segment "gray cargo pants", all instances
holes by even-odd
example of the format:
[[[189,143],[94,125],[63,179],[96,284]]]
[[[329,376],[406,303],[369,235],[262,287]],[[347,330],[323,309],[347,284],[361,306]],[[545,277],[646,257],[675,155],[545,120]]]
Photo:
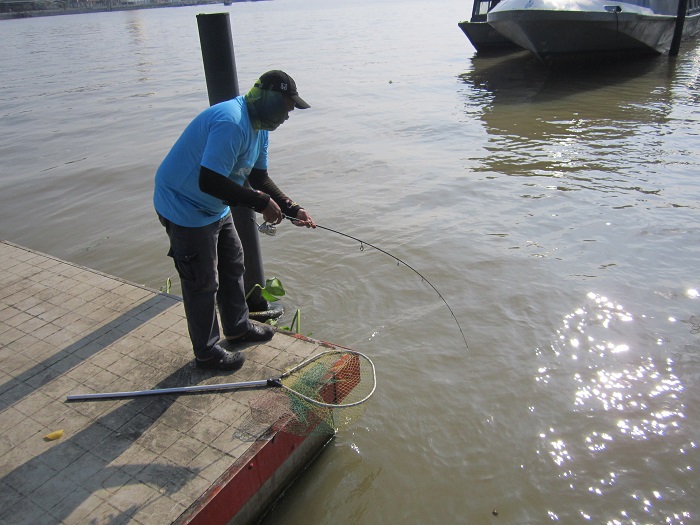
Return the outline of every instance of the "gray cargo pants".
[[[231,337],[243,335],[251,326],[243,285],[244,263],[243,250],[230,213],[225,217],[205,227],[183,227],[175,224],[158,214],[159,220],[165,228],[170,241],[168,256],[173,258],[181,282],[184,306],[195,358],[206,359],[218,354],[214,347],[220,338],[217,308],[221,317],[221,326],[225,335]]]

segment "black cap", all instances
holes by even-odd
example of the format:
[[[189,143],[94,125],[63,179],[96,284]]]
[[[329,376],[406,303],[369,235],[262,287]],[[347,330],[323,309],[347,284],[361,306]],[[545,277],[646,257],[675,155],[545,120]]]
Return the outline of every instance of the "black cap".
[[[294,80],[287,74],[279,70],[272,70],[263,74],[254,86],[266,90],[271,90],[280,92],[288,95],[294,100],[296,109],[306,109],[311,107],[299,95]]]

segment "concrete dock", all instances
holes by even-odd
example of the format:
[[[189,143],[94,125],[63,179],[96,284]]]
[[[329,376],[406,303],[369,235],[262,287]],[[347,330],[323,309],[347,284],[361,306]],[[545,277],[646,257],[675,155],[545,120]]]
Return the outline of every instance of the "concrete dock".
[[[252,417],[249,405],[262,392],[249,390],[66,403],[66,395],[162,388],[256,380],[270,377],[333,345],[278,331],[270,342],[243,349],[247,361],[239,372],[223,374],[195,369],[182,303],[175,297],[0,240],[0,524],[196,524],[255,523],[280,494],[332,438],[326,434],[307,437],[276,431]],[[62,437],[52,440],[45,436],[62,429]]]

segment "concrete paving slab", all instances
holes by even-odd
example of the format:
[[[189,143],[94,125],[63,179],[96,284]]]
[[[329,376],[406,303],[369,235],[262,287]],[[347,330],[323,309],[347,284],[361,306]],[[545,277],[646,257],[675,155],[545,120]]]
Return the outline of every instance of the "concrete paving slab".
[[[41,524],[126,523],[150,525],[177,523],[247,523],[254,520],[322,448],[331,436],[304,437],[275,432],[250,417],[249,401],[262,394],[255,390],[66,403],[68,394],[139,390],[264,379],[277,376],[285,369],[333,345],[280,332],[268,343],[245,348],[246,365],[234,374],[221,374],[195,369],[182,303],[178,298],[0,240],[0,524]],[[63,437],[53,441],[45,440],[46,434],[63,429]]]

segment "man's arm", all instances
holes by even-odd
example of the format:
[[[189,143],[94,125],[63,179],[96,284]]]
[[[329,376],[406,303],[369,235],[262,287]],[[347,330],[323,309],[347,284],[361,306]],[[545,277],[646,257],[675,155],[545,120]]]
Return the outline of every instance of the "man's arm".
[[[306,210],[286,196],[269,177],[267,170],[258,169],[254,168],[251,172],[248,179],[252,187],[265,192],[270,195],[272,201],[276,203],[281,210],[281,213],[288,217],[295,219],[293,223],[298,226],[305,226],[308,228],[316,228],[316,224],[310,215]]]
[[[201,191],[220,199],[227,204],[233,206],[240,206],[251,208],[257,212],[262,213],[264,220],[269,223],[278,224],[282,221],[282,213],[278,205],[271,199],[269,195],[262,192],[239,185],[224,176],[201,165],[199,177],[199,187]]]
[[[228,205],[237,206],[235,205],[251,208],[260,213],[266,208],[270,200],[270,196],[260,191],[254,190],[237,184],[226,177],[203,166],[200,168],[199,181],[199,187],[201,191],[220,199]]]
[[[278,205],[285,216],[296,218],[299,211],[303,207],[294,202],[283,193],[269,176],[267,170],[253,168],[248,178],[252,187],[270,196]]]

